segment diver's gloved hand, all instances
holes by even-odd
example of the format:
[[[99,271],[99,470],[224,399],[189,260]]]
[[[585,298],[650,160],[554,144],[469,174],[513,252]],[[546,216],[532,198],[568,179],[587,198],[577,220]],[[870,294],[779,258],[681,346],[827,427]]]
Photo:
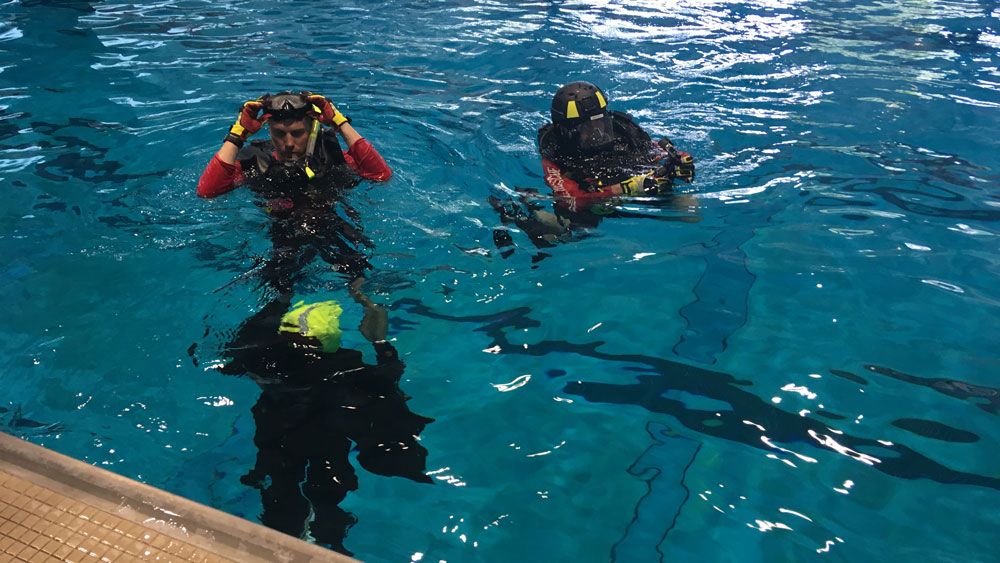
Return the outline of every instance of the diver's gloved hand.
[[[663,176],[672,179],[680,179],[688,183],[693,182],[695,175],[695,167],[693,158],[689,153],[682,151],[678,151],[669,139],[663,138],[656,144],[665,152],[664,165],[653,176]]]
[[[241,148],[245,142],[249,137],[258,132],[265,122],[270,118],[270,114],[259,115],[263,109],[263,101],[260,99],[245,102],[238,116],[236,121],[231,128],[225,139]]]
[[[310,116],[324,124],[338,129],[345,123],[350,123],[350,119],[342,114],[330,100],[323,96],[318,94],[309,94],[308,99],[313,107],[307,112]]]
[[[672,188],[672,180],[663,173],[662,167],[656,171],[650,173],[634,176],[620,183],[624,195],[644,196],[645,195],[663,195],[669,193]]]

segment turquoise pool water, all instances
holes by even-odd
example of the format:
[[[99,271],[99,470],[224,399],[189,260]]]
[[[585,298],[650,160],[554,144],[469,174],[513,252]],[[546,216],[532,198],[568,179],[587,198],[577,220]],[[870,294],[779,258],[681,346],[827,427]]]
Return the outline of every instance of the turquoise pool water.
[[[313,89],[329,95],[396,169],[387,185],[361,184],[349,197],[374,245],[371,292],[390,308],[391,335],[407,366],[400,385],[413,412],[436,419],[420,433],[433,486],[358,470],[359,486],[340,506],[358,517],[344,545],[371,561],[577,561],[993,560],[1000,515],[1000,356],[998,352],[1000,24],[996,2],[688,1],[519,2],[471,1],[290,2],[170,0],[145,3],[18,1],[0,5],[0,246],[2,430],[255,521],[262,508],[259,494],[238,480],[254,463],[252,407],[261,391],[250,379],[223,376],[211,368],[228,336],[266,302],[265,294],[243,275],[267,254],[266,219],[243,190],[209,203],[194,197],[195,182],[245,98],[282,89]],[[518,249],[506,259],[492,245],[499,219],[486,201],[491,192],[543,187],[534,139],[555,89],[573,78],[594,81],[653,134],[668,135],[697,158],[696,212],[681,212],[629,202],[626,208],[646,217],[606,220],[587,238],[537,253],[523,233],[510,233]],[[297,294],[349,302],[341,280],[316,263]],[[344,345],[372,354],[356,330],[346,331]],[[361,314],[352,304],[343,315],[349,328]]]

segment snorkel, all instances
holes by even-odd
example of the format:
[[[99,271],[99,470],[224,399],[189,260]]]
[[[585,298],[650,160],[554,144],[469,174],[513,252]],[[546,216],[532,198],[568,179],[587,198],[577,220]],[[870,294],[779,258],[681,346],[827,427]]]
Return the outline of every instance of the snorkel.
[[[304,158],[305,164],[305,172],[308,180],[314,178],[316,174],[311,168],[309,164],[314,153],[317,140],[321,127],[320,122],[314,118],[311,131],[310,133]],[[318,113],[319,111],[316,106],[312,106]]]

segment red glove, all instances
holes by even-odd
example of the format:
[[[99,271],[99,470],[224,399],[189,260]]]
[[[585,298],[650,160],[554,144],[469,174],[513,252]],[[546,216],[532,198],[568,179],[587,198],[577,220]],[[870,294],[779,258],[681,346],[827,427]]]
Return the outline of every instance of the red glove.
[[[270,114],[259,115],[263,107],[263,102],[259,99],[245,102],[238,116],[236,121],[231,128],[225,140],[231,142],[239,147],[251,136],[260,130],[264,123],[271,117]]]
[[[308,99],[313,107],[307,112],[310,116],[324,124],[338,129],[345,123],[350,123],[350,119],[345,116],[324,96],[317,94],[309,94]]]

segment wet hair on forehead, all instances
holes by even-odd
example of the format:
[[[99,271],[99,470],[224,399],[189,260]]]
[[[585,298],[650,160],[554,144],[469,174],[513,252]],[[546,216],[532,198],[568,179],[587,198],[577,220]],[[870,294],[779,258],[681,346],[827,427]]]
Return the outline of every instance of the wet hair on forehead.
[[[303,116],[301,117],[292,117],[276,118],[272,117],[268,122],[272,125],[278,125],[285,128],[289,128],[299,124],[301,124],[308,129],[312,126],[313,119],[307,116]]]

